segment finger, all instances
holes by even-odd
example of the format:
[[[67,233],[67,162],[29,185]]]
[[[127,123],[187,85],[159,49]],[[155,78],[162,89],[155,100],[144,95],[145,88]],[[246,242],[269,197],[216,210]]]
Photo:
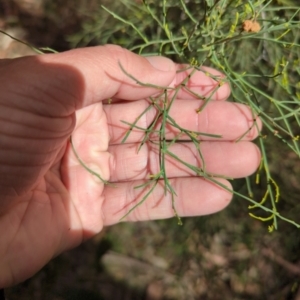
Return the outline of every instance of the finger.
[[[141,86],[135,79],[130,78],[129,74],[143,83],[148,83],[158,86],[174,86],[181,84],[188,71],[176,73],[176,70],[187,66],[176,65],[169,59],[162,57],[152,57],[144,58],[118,46],[112,45],[106,45],[72,50],[57,54],[51,54],[21,58],[10,61],[4,61],[0,63],[0,69],[3,68],[5,75],[1,80],[6,90],[3,94],[8,96],[12,91],[19,96],[12,98],[10,103],[25,111],[35,112],[45,116],[58,117],[69,116],[76,110],[102,100],[114,97],[125,100],[135,100],[147,97],[157,92],[157,88]],[[210,95],[218,84],[217,78],[224,75],[212,69],[207,69],[206,73],[198,71],[191,77],[191,81],[187,86],[205,96]],[[225,83],[214,94],[212,99],[225,99],[229,93],[229,85]],[[185,87],[181,95],[191,96]]]
[[[177,73],[174,86],[182,86],[178,93],[176,97],[183,99],[199,99],[199,96],[213,100],[225,100],[229,97],[230,93],[230,87],[225,78],[224,74],[212,68],[206,67],[201,67],[201,70],[195,72],[193,69],[186,70],[187,65],[177,65]],[[185,83],[186,78],[190,79]],[[179,71],[184,69],[185,71]]]
[[[2,94],[2,100],[10,100],[10,106],[16,106],[21,110],[37,113],[44,116],[59,117],[70,116],[75,110],[112,97],[133,100],[147,97],[156,92],[156,88],[140,86],[123,72],[119,64],[128,72],[143,82],[163,86],[167,86],[174,80],[176,71],[175,65],[171,60],[161,57],[147,59],[118,46],[109,45],[72,50],[57,54],[51,54],[21,58],[0,63],[0,71],[6,75],[1,77],[1,85],[6,88]],[[10,96],[15,93],[15,97]]]
[[[186,100],[180,101],[175,101],[169,113],[180,127],[191,131],[195,131],[213,135],[220,135],[219,140],[228,140],[232,141],[236,140],[242,136],[244,140],[252,140],[258,136],[261,125],[260,119],[254,117],[251,111],[247,106],[240,104],[221,101],[212,101],[208,103],[203,111],[199,113],[196,112],[202,101]],[[152,107],[145,113],[141,115],[149,105],[148,101],[144,100],[132,103],[122,103],[104,106],[108,121],[110,134],[110,144],[116,144],[120,143],[130,128],[131,127],[122,121],[132,124],[136,122],[135,125],[141,128],[147,129],[157,114],[156,108]],[[142,141],[145,135],[144,131],[135,128],[131,130],[126,142],[131,143],[136,143]],[[172,139],[181,132],[173,127],[167,125],[166,134],[166,138]],[[215,140],[216,138],[203,135],[199,137],[202,140]],[[187,137],[182,135],[180,139],[186,139]],[[155,128],[159,129],[160,123]],[[151,137],[158,139],[153,134]],[[139,120],[135,122],[139,116],[141,116]]]
[[[211,214],[220,211],[228,205],[232,197],[231,193],[218,185],[200,178],[178,178],[169,180],[176,193],[175,199],[175,205],[178,215],[182,217],[193,216],[197,216]],[[151,188],[151,186],[140,188],[133,188],[143,183],[143,181],[135,181],[137,182],[119,183],[114,187],[110,186],[106,186],[104,190],[104,198],[103,209],[104,225],[111,225],[116,223],[127,214],[132,207],[139,203]],[[144,202],[135,208],[123,221],[139,221],[170,218],[174,216],[174,212],[172,208],[172,199],[169,193],[165,196],[163,183],[160,181]],[[218,181],[229,189],[231,189],[230,183],[225,180]]]
[[[177,64],[176,67],[177,72],[175,78],[169,86],[171,88],[180,87],[176,95],[177,99],[202,99],[221,100],[225,100],[229,97],[230,93],[230,87],[225,78],[224,74],[212,68],[206,67],[202,67],[200,71],[196,71],[192,68],[187,69],[187,64]],[[109,103],[116,103],[121,102],[119,98],[113,98]],[[174,94],[174,90],[170,89],[168,92],[169,99]],[[154,59],[154,57],[149,57],[146,59]],[[162,90],[158,88],[158,90]]]
[[[230,178],[241,178],[251,175],[257,168],[260,162],[261,155],[257,146],[250,142],[231,143],[229,142],[202,142],[199,146],[202,158],[200,156],[194,144],[192,143],[182,143],[174,144],[168,147],[168,152],[165,156],[165,166],[164,168],[168,178],[197,176],[203,171],[211,174],[220,175]],[[142,179],[149,179],[151,175],[160,173],[159,148],[153,144],[146,144],[138,151],[139,144],[123,144],[119,145],[110,146],[109,151],[113,157],[112,162],[110,181],[114,182],[123,181],[130,181]]]

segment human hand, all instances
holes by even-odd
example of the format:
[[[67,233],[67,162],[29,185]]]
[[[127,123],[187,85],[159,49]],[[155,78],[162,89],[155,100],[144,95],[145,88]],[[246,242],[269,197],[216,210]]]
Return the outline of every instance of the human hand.
[[[133,122],[145,108],[148,102],[144,99],[158,92],[155,88],[139,86],[121,71],[119,61],[126,71],[141,81],[161,86],[176,86],[182,81],[184,74],[175,72],[180,67],[166,58],[152,58],[148,60],[116,46],[106,46],[74,50],[59,54],[55,54],[0,61],[0,187],[1,191],[0,206],[0,288],[16,284],[32,276],[50,260],[62,252],[75,246],[102,230],[103,226],[117,223],[133,204],[137,202],[145,192],[134,188],[159,170],[157,151],[153,145],[149,144],[136,151],[143,134],[134,130],[124,145],[120,143],[128,128],[121,120]],[[200,144],[205,159],[207,171],[235,178],[246,176],[254,172],[260,162],[260,152],[251,141],[258,135],[255,125],[239,144],[232,142],[247,131],[253,125],[253,118],[249,109],[245,106],[224,101],[230,94],[229,86],[225,84],[216,91],[203,113],[195,113],[201,102],[182,90],[172,107],[170,114],[183,128],[222,135],[221,139],[214,140],[207,138]],[[192,216],[214,213],[226,207],[232,198],[231,193],[212,183],[196,176],[169,158],[166,168],[172,184],[176,192],[176,210],[180,216]],[[166,218],[174,216],[169,195],[163,200],[163,186],[159,186],[142,205],[136,208],[125,220],[132,221]],[[199,72],[192,77],[190,88],[204,96],[210,94],[217,84],[213,79]],[[192,146],[188,143],[173,145],[172,151],[190,164],[199,164]],[[83,162],[104,179],[114,182],[114,186],[105,185],[96,177],[88,173],[77,160],[71,148],[69,140],[71,134],[75,148]],[[148,127],[155,114],[151,111],[139,121],[139,126]],[[101,101],[111,98],[118,101],[106,105]],[[224,179],[217,179],[223,184],[230,187],[230,183]],[[221,75],[216,71],[209,69],[214,75]],[[167,134],[172,138],[172,131]]]

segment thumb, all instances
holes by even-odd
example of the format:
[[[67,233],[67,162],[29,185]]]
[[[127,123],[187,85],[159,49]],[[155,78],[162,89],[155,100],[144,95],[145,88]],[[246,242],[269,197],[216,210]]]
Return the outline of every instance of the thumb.
[[[17,106],[20,110],[38,114],[43,116],[56,117],[70,116],[78,109],[109,98],[121,98],[125,100],[135,100],[150,96],[156,92],[155,88],[141,86],[131,78],[121,69],[120,64],[126,72],[142,82],[162,86],[167,86],[175,79],[176,67],[172,60],[162,57],[154,57],[144,58],[116,45],[107,45],[77,49],[55,54],[48,54],[37,56],[32,56],[11,60],[4,60],[0,62],[1,84],[5,91],[0,100],[0,104],[9,98],[10,103]],[[11,100],[11,94],[15,94],[13,102]]]
[[[151,57],[145,58],[118,46],[114,45],[101,46],[72,50],[59,54],[55,54],[40,56],[39,59],[42,64],[61,66],[62,70],[71,68],[78,77],[72,80],[70,78],[64,78],[63,74],[52,79],[62,81],[55,84],[62,87],[66,93],[76,97],[71,97],[67,100],[66,97],[60,99],[61,101],[69,101],[71,103],[66,103],[67,107],[71,104],[72,109],[79,109],[102,100],[112,98],[118,98],[124,100],[138,100],[149,96],[157,92],[157,88],[142,86],[127,75],[129,74],[143,83],[147,83],[160,86],[167,86],[174,80],[176,73],[176,66],[171,60],[163,57]],[[74,96],[74,88],[76,92]]]

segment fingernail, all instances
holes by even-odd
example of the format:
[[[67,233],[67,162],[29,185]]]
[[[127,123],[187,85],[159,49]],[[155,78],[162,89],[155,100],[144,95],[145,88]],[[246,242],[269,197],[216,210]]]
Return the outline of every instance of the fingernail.
[[[174,71],[175,69],[175,65],[173,61],[167,58],[160,56],[153,56],[149,57],[146,57],[146,58],[152,66],[158,70],[163,71]]]

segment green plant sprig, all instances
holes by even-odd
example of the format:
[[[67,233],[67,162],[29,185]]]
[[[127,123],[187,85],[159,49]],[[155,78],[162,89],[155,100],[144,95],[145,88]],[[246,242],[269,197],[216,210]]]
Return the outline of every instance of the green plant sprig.
[[[150,98],[148,107],[137,117],[133,123],[122,120],[123,123],[129,125],[129,127],[122,142],[125,142],[128,137],[133,130],[136,129],[144,131],[144,138],[138,149],[146,142],[156,143],[156,136],[158,136],[158,143],[160,171],[156,174],[150,176],[149,184],[153,183],[150,189],[143,198],[128,211],[131,212],[145,201],[149,196],[157,184],[157,182],[162,180],[164,185],[164,195],[171,194],[173,212],[181,225],[181,221],[176,210],[175,203],[176,192],[170,183],[166,169],[166,157],[169,156],[190,169],[195,172],[196,176],[202,176],[208,178],[217,177],[220,175],[206,173],[205,168],[205,162],[199,146],[199,137],[203,134],[214,138],[218,138],[222,137],[219,135],[197,132],[193,132],[178,125],[176,121],[170,116],[170,110],[175,100],[180,89],[186,87],[188,82],[197,70],[198,69],[193,68],[183,81],[176,87],[171,89],[167,87],[162,87],[156,86],[158,92],[158,96]],[[177,156],[167,149],[172,145],[180,141],[183,136],[190,139],[193,143],[202,162],[202,167],[198,168],[184,162]],[[153,107],[155,106],[157,113],[153,120],[147,128],[142,128],[137,125],[138,120]],[[172,140],[168,140],[166,129],[169,125],[180,132]],[[155,87],[151,84],[147,83],[143,83],[138,80],[132,75],[125,71],[121,64],[119,64],[122,71],[131,79],[142,86]],[[204,97],[197,95],[199,99]],[[145,187],[145,185],[141,185],[140,187]],[[220,177],[225,178],[221,174]],[[169,92],[172,95],[169,97]],[[210,99],[211,95],[207,98]],[[159,128],[158,130],[154,128]]]
[[[108,181],[103,179],[98,173],[94,171],[85,164],[80,157],[77,152],[75,148],[72,140],[72,136],[70,136],[70,142],[72,149],[73,152],[75,156],[79,162],[81,166],[85,169],[91,174],[99,179],[103,184],[108,185],[114,185]]]
[[[181,220],[178,216],[175,206],[175,200],[176,194],[169,182],[165,167],[166,155],[174,159],[179,163],[190,169],[197,176],[202,177],[214,183],[232,193],[250,202],[249,209],[253,210],[257,208],[261,209],[271,214],[267,217],[258,216],[252,213],[249,213],[250,216],[261,221],[272,221],[272,223],[269,227],[269,231],[271,231],[278,228],[278,218],[294,225],[298,228],[300,228],[300,224],[297,223],[283,216],[277,211],[276,204],[278,202],[280,194],[279,187],[270,174],[265,148],[262,136],[259,140],[261,145],[263,160],[262,166],[259,171],[264,170],[267,177],[267,189],[262,199],[258,202],[253,199],[251,191],[250,193],[250,197],[243,195],[230,189],[218,181],[217,178],[231,179],[220,174],[211,174],[205,171],[205,167],[200,168],[189,164],[185,162],[169,150],[168,150],[171,145],[180,141],[182,134],[187,135],[194,144],[197,150],[202,163],[205,164],[203,157],[200,150],[198,135],[196,139],[194,133],[177,125],[175,121],[169,116],[168,111],[175,98],[177,93],[168,100],[167,95],[167,88],[157,86],[158,90],[163,89],[165,96],[162,102],[162,107],[157,106],[161,97],[161,92],[158,99],[152,100],[149,105],[149,108],[154,101],[158,111],[155,123],[159,122],[161,118],[162,120],[159,131],[153,129],[153,122],[151,125],[151,129],[138,127],[139,130],[144,130],[146,135],[160,133],[158,145],[160,150],[160,171],[154,175],[150,175],[150,179],[144,184],[135,188],[144,187],[154,182],[150,189],[142,199],[130,209],[122,219],[123,219],[146,200],[150,196],[159,181],[163,180],[165,189],[165,195],[170,192],[172,200],[172,205],[175,215],[178,219],[178,223],[181,224]],[[180,132],[169,144],[166,137],[166,133],[165,129],[169,124],[180,130]],[[135,122],[131,124],[127,122],[125,123],[130,126],[127,132],[127,135],[131,133],[133,129],[137,127]],[[184,80],[184,84],[180,84],[174,89],[177,91],[183,87],[191,77],[187,76]],[[268,198],[271,202],[272,208],[265,206]],[[136,79],[131,74],[130,78],[136,82]],[[254,118],[254,126],[258,126]],[[212,135],[216,138],[220,138],[221,136]],[[136,120],[140,119],[142,115],[139,115]],[[272,186],[275,187],[275,195]],[[148,85],[143,82],[143,86]],[[154,141],[148,140],[151,142],[156,142]]]
[[[13,40],[22,44],[26,46],[38,54],[53,53],[58,53],[57,51],[51,48],[47,47],[42,47],[38,48],[29,43],[15,37],[2,30],[0,30],[0,34],[1,33],[7,36]]]

